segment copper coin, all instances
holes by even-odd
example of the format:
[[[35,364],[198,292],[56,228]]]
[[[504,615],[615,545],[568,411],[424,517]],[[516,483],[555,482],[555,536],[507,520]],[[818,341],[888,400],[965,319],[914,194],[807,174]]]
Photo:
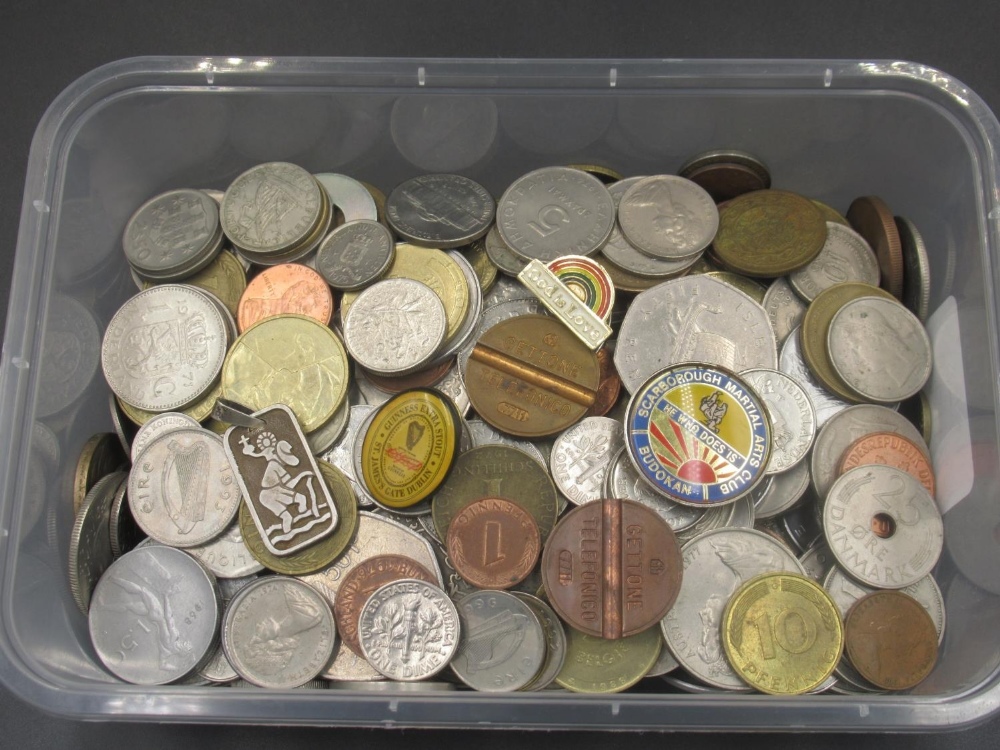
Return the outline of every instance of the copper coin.
[[[917,445],[902,435],[889,432],[877,432],[860,437],[847,448],[842,456],[839,468],[839,475],[859,466],[876,464],[889,466],[903,470],[918,479],[931,496],[935,497],[935,476],[929,460]]]
[[[558,523],[547,542],[542,559],[542,578],[549,601],[558,614],[571,626],[585,633],[607,639],[620,639],[643,631],[659,623],[673,605],[681,586],[683,563],[678,543],[672,530],[654,511],[629,500],[606,499],[576,507]]]
[[[385,554],[365,559],[347,573],[341,582],[334,601],[333,612],[337,631],[345,645],[356,654],[363,657],[358,634],[358,627],[361,611],[372,594],[383,585],[405,579],[416,579],[435,585],[439,584],[437,578],[421,564],[405,556],[394,554]]]
[[[532,516],[517,504],[501,498],[487,497],[472,502],[454,517],[448,528],[446,543],[449,556],[456,571],[465,581],[481,589],[507,589],[519,583],[529,575],[537,563],[541,547],[539,528]]]
[[[539,315],[523,315],[497,324],[484,333],[474,347],[466,366],[466,383],[471,403],[483,420],[500,430],[516,436],[534,438],[558,433],[578,421],[596,401],[600,377],[598,358],[556,318]]]
[[[731,163],[717,163],[706,165],[689,172],[685,177],[694,182],[708,192],[717,204],[734,198],[749,192],[766,189],[770,186],[770,180],[765,180],[762,174],[741,164]]]
[[[849,208],[846,216],[851,225],[868,243],[875,252],[878,260],[882,287],[898,300],[902,300],[903,288],[904,262],[900,237],[893,215],[884,201],[876,196],[868,196],[855,199]]]
[[[861,676],[878,687],[890,690],[904,690],[914,687],[929,675],[936,663],[938,652],[938,637],[933,620],[921,604],[911,597],[898,591],[877,591],[861,598],[853,605],[845,619],[845,646],[851,663]]]
[[[330,323],[333,310],[333,299],[331,289],[323,278],[314,270],[304,265],[289,263],[266,268],[250,282],[240,299],[237,314],[237,321],[240,332],[244,332],[256,322],[275,315],[291,313],[308,316],[325,325]]]
[[[621,381],[613,361],[613,350],[606,345],[596,352],[600,370],[600,379],[595,402],[586,413],[585,417],[606,415],[617,402],[621,389]]]
[[[456,361],[452,358],[430,368],[401,376],[389,376],[379,375],[366,370],[365,375],[369,381],[379,389],[388,393],[397,394],[410,389],[432,387],[443,379],[451,369]]]

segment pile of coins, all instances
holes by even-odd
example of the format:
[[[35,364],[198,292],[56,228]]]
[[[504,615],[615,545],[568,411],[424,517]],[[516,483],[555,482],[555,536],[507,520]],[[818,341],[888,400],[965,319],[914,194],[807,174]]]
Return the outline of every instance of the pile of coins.
[[[256,165],[219,190],[175,189],[141,205],[124,230],[124,250],[140,291],[124,303],[103,334],[102,360],[116,433],[94,435],[77,466],[69,578],[101,663],[114,675],[132,683],[378,689],[617,692],[646,679],[666,690],[866,693],[913,688],[932,672],[945,625],[943,599],[932,574],[944,540],[927,440],[931,427],[925,387],[933,356],[924,325],[931,304],[928,258],[916,227],[873,196],[857,198],[844,216],[825,204],[772,186],[767,166],[749,153],[717,151],[696,156],[673,175],[624,177],[600,166],[542,167],[515,180],[497,200],[471,178],[446,174],[415,176],[385,194],[344,174],[315,174],[286,162]]]

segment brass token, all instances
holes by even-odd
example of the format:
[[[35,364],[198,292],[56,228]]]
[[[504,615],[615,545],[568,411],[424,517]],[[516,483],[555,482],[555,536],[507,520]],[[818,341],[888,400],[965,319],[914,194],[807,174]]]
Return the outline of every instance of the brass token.
[[[184,409],[178,411],[200,422],[208,420],[222,391],[221,380],[199,401]],[[140,427],[160,413],[140,409],[129,404],[116,397],[117,402],[123,413],[135,424]]]
[[[364,485],[375,500],[390,508],[405,508],[415,505],[435,492],[448,475],[457,454],[457,441],[461,427],[460,418],[450,399],[433,390],[413,389],[399,394],[382,405],[374,415],[362,442],[361,463]]]
[[[830,359],[827,346],[827,334],[833,317],[845,304],[860,297],[871,296],[893,299],[892,295],[882,289],[858,282],[845,282],[831,287],[820,293],[809,306],[802,320],[800,344],[803,358],[813,374],[826,389],[842,399],[856,404],[865,400],[847,386],[835,370]]]
[[[319,460],[318,465],[332,497],[340,519],[334,532],[308,547],[291,555],[279,557],[270,552],[266,547],[245,501],[241,504],[239,512],[239,526],[244,543],[254,558],[268,569],[280,574],[298,576],[314,573],[328,566],[346,550],[353,540],[358,524],[359,517],[356,497],[350,483],[338,468]]]
[[[555,318],[537,315],[526,315],[501,322],[486,331],[476,344],[466,366],[466,385],[471,403],[483,420],[502,431],[520,437],[542,437],[560,432],[578,421],[595,402],[600,381],[600,366],[596,355]]]
[[[765,296],[767,292],[767,287],[760,283],[740,274],[724,271],[708,271],[704,275],[714,278],[742,292],[753,299],[759,304],[763,305]]]
[[[485,238],[481,238],[460,250],[471,266],[479,282],[482,293],[487,294],[497,280],[499,270],[489,257],[486,251]]]
[[[855,199],[847,211],[847,218],[851,225],[868,243],[875,252],[879,266],[882,287],[898,300],[902,299],[903,290],[904,264],[900,235],[892,213],[884,201],[876,196],[868,196]]]
[[[649,629],[635,635],[617,640],[608,640],[583,633],[567,626],[567,651],[564,665],[554,681],[560,686],[573,692],[594,694],[620,692],[635,684],[645,676],[656,662],[663,646],[663,638],[658,628]]]
[[[89,438],[82,448],[74,474],[73,487],[73,498],[74,514],[79,511],[88,493],[99,480],[111,473],[128,465],[128,460],[115,433],[98,433]]]
[[[469,293],[468,284],[460,266],[443,251],[399,242],[395,248],[394,260],[381,279],[409,278],[422,282],[435,292],[444,305],[447,322],[445,341],[449,341],[461,327],[469,310]],[[344,321],[351,306],[361,292],[345,292],[341,299],[340,317]]]
[[[236,316],[239,301],[247,285],[246,271],[234,253],[228,250],[222,250],[208,266],[193,276],[183,279],[182,283],[200,288],[212,293],[222,302],[232,315]],[[155,282],[145,281],[142,286],[144,290],[155,286]]]
[[[342,403],[348,387],[348,360],[343,345],[331,329],[312,319],[301,315],[286,314],[265,319],[247,329],[234,343],[226,357],[222,370],[222,396],[257,411],[282,402],[291,408],[305,433],[311,432],[326,423]]]
[[[844,643],[844,630],[836,604],[823,588],[805,576],[774,571],[754,577],[741,586],[729,601],[722,619],[722,640],[726,655],[735,672],[752,687],[766,693],[778,695],[802,694],[815,689],[830,677],[842,654]]]
[[[720,208],[720,225],[712,246],[716,257],[730,270],[753,277],[775,277],[787,274],[806,265],[820,253],[826,239],[826,223],[821,212],[810,200],[793,193],[775,190],[758,190],[733,199]]]
[[[825,221],[839,224],[846,227],[851,228],[850,224],[842,214],[823,202],[813,199],[812,202],[821,212]]]

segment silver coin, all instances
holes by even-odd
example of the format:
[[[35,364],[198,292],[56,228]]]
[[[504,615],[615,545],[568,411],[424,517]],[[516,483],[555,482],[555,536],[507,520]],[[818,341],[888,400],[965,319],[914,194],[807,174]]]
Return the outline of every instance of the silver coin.
[[[500,274],[493,286],[484,297],[484,311],[502,303],[517,300],[531,300],[536,299],[533,293],[516,279]]]
[[[827,345],[833,367],[848,386],[867,400],[882,403],[895,403],[916,395],[930,378],[933,356],[930,340],[923,326],[914,314],[894,300],[872,297],[862,297],[847,303],[832,318],[827,337]]]
[[[552,684],[564,665],[567,651],[567,641],[564,627],[561,621],[549,605],[536,596],[524,592],[512,591],[513,595],[530,607],[542,626],[545,638],[545,659],[541,669],[533,680],[523,690],[534,692],[542,690]]]
[[[507,188],[497,207],[497,222],[502,240],[513,252],[526,260],[537,259],[546,263],[567,254],[591,255],[601,248],[609,238],[615,221],[615,206],[608,191],[598,179],[582,171],[566,167],[546,167],[528,173],[517,179]]]
[[[362,610],[359,620],[359,639],[365,657],[374,668],[390,679],[407,682],[425,679],[442,671],[454,657],[460,641],[460,625],[459,616],[454,604],[440,588],[419,580],[402,580],[387,584],[374,592]]]
[[[879,588],[898,589],[910,585],[929,573],[937,562],[943,547],[943,526],[940,513],[934,500],[918,480],[907,472],[889,466],[871,465],[852,469],[841,476],[830,489],[823,508],[823,528],[826,539],[839,565],[857,581]]]
[[[669,685],[685,693],[701,695],[717,694],[723,691],[718,688],[707,685],[694,679],[685,670],[680,670],[680,674],[668,674],[662,676],[663,681]],[[742,687],[730,690],[727,692],[752,692],[752,689],[744,684]]]
[[[345,222],[366,221],[378,221],[377,205],[370,192],[361,182],[343,174],[331,173],[321,173],[313,176],[325,190],[331,202],[344,216]]]
[[[265,567],[251,555],[244,542],[238,520],[233,521],[223,533],[207,543],[193,547],[186,548],[187,552],[197,559],[219,579],[242,578],[263,571]]]
[[[799,554],[803,553],[823,539],[823,532],[815,509],[808,504],[804,504],[794,508],[781,516],[781,522],[787,536],[798,550]]]
[[[186,414],[178,412],[165,412],[155,415],[139,428],[132,442],[130,453],[131,460],[135,462],[137,456],[156,438],[166,433],[177,429],[190,428],[200,429],[201,424]]]
[[[879,267],[875,254],[863,237],[852,229],[839,223],[827,222],[827,238],[819,254],[809,264],[791,273],[788,278],[791,287],[803,300],[810,302],[824,290],[842,282],[860,282],[878,287],[880,278]]]
[[[227,607],[222,628],[222,643],[230,664],[243,679],[258,686],[285,689],[300,686],[317,677],[331,660],[336,636],[334,621],[330,607],[323,595],[299,579],[280,576],[267,576],[256,581],[241,590]]]
[[[352,405],[349,409],[348,424],[342,434],[328,450],[318,458],[338,468],[350,482],[361,505],[361,492],[358,481],[354,473],[353,452],[354,442],[360,426],[375,409],[373,405]]]
[[[201,190],[199,191],[209,196],[217,205],[221,205],[222,200],[224,196],[224,191],[215,189],[210,189],[206,188]]]
[[[485,445],[507,445],[521,450],[531,456],[543,466],[548,465],[548,460],[535,443],[510,436],[500,432],[487,423],[478,420],[467,420],[465,424],[469,431],[472,439],[473,447],[479,447]]]
[[[735,512],[735,502],[724,506],[705,509],[701,518],[688,528],[682,529],[677,532],[678,540],[683,544],[693,540],[710,531],[727,527]]]
[[[114,393],[110,391],[108,395],[109,409],[111,419],[115,433],[126,455],[131,455],[131,442],[134,438],[136,427],[123,412],[119,403]]]
[[[326,236],[318,248],[315,260],[316,269],[331,287],[343,291],[356,291],[376,281],[384,275],[395,257],[395,248],[392,235],[382,224],[372,220],[350,221],[336,228]]]
[[[809,488],[810,478],[809,463],[803,460],[788,470],[771,476],[771,482],[755,507],[755,515],[758,520],[764,520],[774,518],[788,511],[798,503]]]
[[[70,590],[75,601],[83,613],[87,613],[90,606],[92,592],[103,574],[113,563],[114,557],[110,541],[110,521],[111,509],[115,494],[121,483],[128,478],[124,471],[103,476],[88,492],[75,518],[70,539],[68,569]]]
[[[144,203],[131,217],[124,232],[123,243],[126,258],[133,269],[142,276],[151,280],[166,281],[176,280],[195,274],[211,263],[221,248],[222,240],[218,206],[212,198],[200,190],[180,189],[159,195]]]
[[[777,353],[774,335],[767,314],[762,307],[746,295],[715,279],[698,274],[664,282],[636,296],[621,325],[614,356],[614,361],[625,388],[631,393],[655,373],[677,363],[694,362],[721,366],[733,372],[759,368],[777,369]]]
[[[121,679],[135,684],[156,685],[178,681],[193,672],[211,656],[219,634],[220,610],[218,590],[214,578],[202,565],[180,550],[160,545],[140,547],[122,556],[106,572],[96,587],[89,614],[89,629],[94,648],[107,669]]]
[[[111,320],[102,343],[102,367],[109,386],[126,403],[143,410],[160,412],[182,408],[200,399],[218,379],[227,349],[227,330],[223,318],[210,300],[193,287],[169,284],[153,287],[134,296],[124,303]]]
[[[679,664],[667,646],[664,639],[657,661],[653,665],[646,674],[646,677],[661,677],[679,668]]]
[[[443,378],[435,384],[434,388],[450,398],[459,414],[463,418],[470,412],[471,402],[462,375],[456,362],[448,371]]]
[[[730,598],[741,585],[755,576],[774,571],[802,573],[802,568],[797,559],[779,543],[761,532],[744,529],[717,529],[685,544],[683,548],[684,574],[676,602],[661,623],[666,642],[679,664],[700,680],[711,686],[726,689],[746,688],[745,684],[732,669],[725,656],[720,635],[723,612]]]
[[[651,509],[667,523],[676,533],[692,526],[710,510],[676,503],[654,491],[651,487],[639,474],[626,454],[626,450],[623,446],[612,459],[605,474],[604,496],[608,497],[632,500]]]
[[[129,476],[128,498],[133,517],[147,535],[165,544],[178,547],[192,547],[205,543],[224,532],[236,516],[242,497],[237,481],[219,436],[203,429],[181,429],[163,435],[155,440],[138,456]]]
[[[488,258],[504,273],[515,277],[527,266],[527,261],[514,253],[504,242],[500,235],[498,227],[495,223],[488,232],[485,238],[485,248]]]
[[[232,313],[215,293],[201,288],[196,288],[200,293],[212,302],[222,317],[225,324],[227,336],[226,348],[238,337],[239,332],[235,318]]]
[[[398,235],[416,244],[442,249],[465,245],[485,235],[493,222],[496,212],[496,203],[487,190],[474,180],[455,174],[426,174],[403,182],[391,191],[386,200],[386,220]]]
[[[127,500],[127,490],[128,484],[127,476],[122,479],[114,494],[110,510],[109,527],[111,551],[115,560],[135,547],[145,536],[133,518]]]
[[[234,681],[238,679],[238,674],[229,661],[220,642],[215,647],[213,653],[207,662],[197,671],[197,675],[201,678],[211,683],[220,684],[226,684]]]
[[[517,299],[497,304],[484,310],[469,344],[460,351],[457,356],[458,367],[464,379],[467,363],[475,344],[482,336],[488,330],[498,323],[528,314],[550,315],[548,311],[542,303],[536,298],[529,299]]]
[[[799,556],[799,561],[803,568],[806,575],[816,581],[821,583],[835,565],[835,560],[829,547],[822,539]],[[846,610],[841,614],[846,617]]]
[[[753,529],[755,521],[755,515],[754,506],[756,499],[765,492],[771,481],[771,477],[766,477],[763,482],[750,493],[737,500],[733,505],[733,513],[725,527],[737,529]]]
[[[452,669],[462,682],[480,692],[500,693],[517,691],[529,685],[539,673],[545,661],[546,639],[541,623],[532,608],[512,594],[504,591],[479,591],[462,598],[456,604],[460,620],[460,637],[457,651],[451,662]]]
[[[49,301],[37,372],[38,384],[36,392],[35,418],[42,419],[55,415],[82,401],[83,395],[94,379],[100,359],[101,336],[94,313],[75,299],[58,293],[53,293]]]
[[[862,404],[849,407],[838,413],[818,432],[810,459],[810,468],[813,487],[820,499],[824,499],[838,474],[843,453],[854,441],[868,434],[879,432],[891,432],[899,434],[915,443],[929,459],[930,454],[918,429],[903,416],[883,406]]]
[[[673,175],[658,175],[645,178],[632,185],[622,197],[618,209],[618,219],[623,235],[632,245],[650,256],[675,260],[688,259],[704,250],[713,240],[719,225],[719,212],[713,199],[705,190],[692,181]]]
[[[254,574],[236,578],[217,578],[217,583],[221,600],[224,604],[228,604],[235,596],[238,592],[258,579],[260,577]]]
[[[741,376],[763,400],[771,423],[772,449],[766,470],[767,474],[776,474],[789,470],[804,459],[812,445],[816,432],[816,419],[812,403],[804,390],[793,378],[779,371],[757,369],[742,372]]]
[[[384,693],[422,693],[451,692],[456,690],[456,686],[452,683],[440,681],[427,681],[406,683],[385,681],[379,682],[337,681],[328,683],[328,689],[335,690],[351,690],[363,692]]]
[[[848,408],[850,404],[834,396],[816,382],[813,376],[802,358],[799,338],[801,327],[796,327],[787,337],[782,347],[779,362],[779,370],[788,375],[799,384],[809,397],[815,412],[817,429],[822,428],[829,419],[836,414]]]
[[[383,375],[399,375],[416,371],[431,360],[445,338],[447,322],[444,306],[437,294],[424,284],[411,279],[400,278],[380,281],[362,291],[350,308],[344,322],[344,342],[347,349],[358,364],[375,373]]]
[[[350,406],[346,398],[341,406],[337,409],[332,417],[324,424],[306,435],[306,439],[311,453],[316,456],[326,453],[340,437],[347,425],[350,411]]]
[[[781,348],[792,332],[801,325],[807,306],[791,287],[786,277],[780,277],[771,283],[764,297],[763,306],[769,316],[775,335],[778,347]]]
[[[931,281],[929,257],[922,236],[913,223],[904,217],[894,217],[902,246],[904,266],[903,282],[903,303],[924,324],[930,312]]]
[[[367,376],[361,367],[354,367],[352,382],[356,385],[366,404],[375,407],[380,406],[390,399],[394,394],[383,390],[377,387]]]
[[[604,498],[604,484],[605,476],[613,458],[624,448],[624,436],[621,422],[605,417],[589,417],[580,421],[560,434],[554,444],[549,463],[551,474],[558,489],[573,503],[579,505]]]

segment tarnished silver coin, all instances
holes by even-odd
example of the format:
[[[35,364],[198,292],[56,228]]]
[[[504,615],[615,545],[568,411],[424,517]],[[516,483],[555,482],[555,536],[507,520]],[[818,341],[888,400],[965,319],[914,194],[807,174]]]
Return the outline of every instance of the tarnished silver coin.
[[[350,411],[350,405],[346,399],[327,422],[305,436],[311,453],[316,456],[326,453],[340,437],[347,425]]]
[[[826,577],[835,567],[835,561],[832,552],[826,542],[821,540],[812,546],[799,556],[799,561],[807,576],[818,582],[822,583]],[[841,613],[846,617],[846,609]]]
[[[830,360],[837,373],[851,389],[867,400],[882,403],[896,403],[917,394],[930,378],[933,356],[930,340],[920,320],[911,312],[894,300],[872,297],[862,297],[849,302],[836,313],[831,321],[827,337]]]
[[[456,361],[455,365],[450,368],[444,377],[432,387],[450,398],[455,406],[460,416],[465,417],[471,411],[471,402],[460,370]]]
[[[924,324],[930,311],[931,280],[929,260],[926,247],[921,234],[912,222],[902,217],[894,217],[902,247],[904,267],[903,284],[903,303]]]
[[[542,690],[552,684],[564,665],[567,652],[567,641],[564,626],[552,608],[545,602],[533,595],[518,591],[510,591],[514,596],[529,607],[538,619],[543,629],[545,640],[545,659],[541,669],[533,680],[523,689],[532,692]]]
[[[780,349],[793,331],[801,324],[807,305],[792,289],[786,277],[780,277],[772,282],[764,296],[763,307],[767,312],[773,328],[777,344]]]
[[[263,571],[265,567],[251,555],[243,540],[238,520],[234,520],[223,533],[207,543],[193,547],[186,548],[187,552],[197,559],[219,579],[230,579],[243,578]]]
[[[457,610],[443,590],[426,582],[410,579],[389,583],[374,592],[362,610],[359,620],[359,638],[365,657],[372,666],[386,677],[405,682],[422,680],[441,672],[454,657],[460,641],[460,622]]]
[[[929,459],[930,455],[918,429],[906,418],[886,407],[877,405],[862,404],[849,407],[838,413],[818,432],[810,459],[810,467],[813,486],[819,498],[825,498],[838,473],[840,462],[844,452],[855,440],[873,432],[895,432],[915,443]]]
[[[713,199],[702,187],[687,179],[672,175],[657,175],[644,178],[630,187],[622,197],[618,207],[618,218],[624,237],[635,247],[652,257],[672,259],[689,259],[709,246],[719,227],[719,212]]]
[[[624,437],[622,423],[607,417],[588,417],[561,433],[555,441],[549,462],[550,471],[557,487],[568,500],[577,505],[598,500],[604,497],[604,485],[605,475],[613,459],[624,447]]]
[[[514,253],[504,242],[500,235],[498,227],[495,223],[488,232],[485,238],[485,247],[488,258],[505,274],[515,277],[525,268],[528,262]]]
[[[153,417],[138,429],[131,445],[130,454],[131,459],[134,463],[137,456],[156,438],[168,432],[181,428],[196,429],[201,427],[200,423],[186,414],[179,412],[164,412]]]
[[[767,474],[776,474],[789,470],[805,458],[813,442],[816,431],[816,419],[814,410],[808,395],[794,379],[784,373],[774,370],[755,369],[742,372],[740,375],[763,400],[771,423],[772,449],[766,470]]]
[[[566,167],[546,167],[528,173],[517,179],[509,186],[499,201],[497,209],[497,223],[502,240],[513,252],[526,260],[537,259],[546,263],[564,255],[592,255],[606,243],[614,226],[615,205],[607,189],[598,179],[583,171]]]
[[[539,673],[545,661],[546,639],[541,623],[532,608],[512,594],[504,591],[479,591],[462,598],[456,604],[461,625],[458,649],[451,663],[452,670],[468,686],[478,691],[499,693],[517,691],[529,685]]]
[[[362,495],[358,481],[354,473],[353,450],[356,437],[360,426],[373,411],[376,407],[368,405],[354,405],[349,407],[349,414],[347,426],[341,435],[329,449],[318,458],[338,468],[350,482],[361,505]]]
[[[111,550],[114,560],[136,547],[145,536],[133,517],[127,501],[127,491],[128,485],[127,476],[124,476],[114,494],[110,510],[109,527]]]
[[[343,224],[329,233],[319,246],[315,260],[316,269],[330,286],[341,291],[355,291],[378,280],[391,265],[395,255],[395,248],[391,232],[381,224],[372,220],[358,220]]]
[[[346,175],[335,173],[320,173],[313,176],[325,190],[332,204],[343,214],[345,222],[366,221],[377,221],[378,217],[377,204],[368,189],[359,181]]]
[[[685,544],[682,550],[684,573],[678,598],[661,623],[666,643],[680,665],[698,679],[712,686],[725,689],[741,689],[747,687],[728,664],[721,641],[721,625],[723,612],[730,598],[741,585],[755,576],[771,571],[803,572],[798,560],[781,544],[761,532],[743,529],[717,529]]]
[[[848,408],[850,404],[838,398],[817,383],[802,357],[799,338],[801,327],[796,327],[787,337],[781,348],[779,363],[780,371],[790,376],[807,393],[815,411],[817,429],[821,428],[834,415]]]
[[[87,494],[75,518],[70,540],[68,565],[70,590],[76,603],[84,614],[88,612],[92,593],[100,578],[114,561],[110,540],[110,521],[111,509],[115,494],[122,482],[127,480],[126,472],[118,472],[108,475],[98,481]]]
[[[336,636],[333,616],[327,601],[317,590],[297,579],[283,576],[266,576],[243,588],[233,599],[226,610],[222,628],[222,644],[229,662],[242,678],[261,687],[286,688],[298,687],[317,677],[331,660]]]
[[[733,372],[760,368],[777,369],[777,352],[774,336],[768,316],[762,307],[745,294],[719,281],[703,275],[697,275],[667,281],[637,295],[630,306],[620,329],[613,360],[624,385],[631,393],[656,373],[674,364],[692,362],[721,366]]]
[[[135,684],[156,685],[178,681],[193,672],[211,656],[218,637],[220,621],[219,593],[214,577],[199,563],[183,551],[162,545],[149,545],[134,550],[122,556],[108,569],[96,587],[89,613],[90,636],[96,652],[108,670],[121,679]]]
[[[223,237],[220,225],[218,204],[201,190],[181,189],[171,191],[154,197],[139,207],[129,220],[123,236],[123,245],[126,258],[133,269],[144,278],[156,281],[178,280],[197,273],[211,263],[221,248]]]
[[[534,442],[513,437],[500,432],[487,423],[478,420],[467,420],[465,424],[472,439],[473,447],[479,447],[485,445],[507,445],[521,450],[534,458],[543,466],[548,463],[547,458]]]
[[[499,275],[493,286],[484,297],[484,310],[508,301],[519,300],[529,300],[536,299],[533,293],[529,290],[514,277],[509,277],[505,275]]]
[[[153,287],[134,296],[124,303],[109,323],[102,344],[102,367],[109,386],[125,403],[143,410],[161,412],[185,407],[201,398],[218,379],[227,349],[227,333],[225,321],[212,302],[195,287],[168,284]]]
[[[879,588],[898,589],[906,587],[928,574],[937,562],[943,547],[943,523],[935,501],[917,479],[907,472],[889,466],[869,465],[855,468],[842,475],[831,487],[825,501],[822,520],[824,535],[838,563],[850,576],[867,585]]]
[[[375,373],[383,375],[399,375],[415,371],[431,360],[445,339],[447,320],[444,306],[440,298],[426,284],[410,279],[401,278],[380,281],[362,291],[350,308],[344,321],[344,345],[359,365]]]
[[[750,493],[737,500],[733,505],[733,513],[725,527],[733,529],[753,529],[755,521],[755,504],[758,498],[764,494],[772,481],[772,477],[768,476]]]
[[[654,491],[650,486],[639,474],[629,459],[624,445],[611,460],[605,475],[604,497],[616,498],[632,500],[651,509],[665,521],[676,533],[692,526],[713,510],[678,504]]]
[[[484,309],[470,343],[459,352],[457,358],[457,365],[464,378],[467,363],[475,344],[485,332],[500,322],[529,314],[536,315],[549,315],[548,311],[542,303],[536,298],[526,299],[513,299]]]
[[[789,275],[788,280],[792,288],[803,300],[810,302],[824,290],[836,284],[850,281],[861,282],[878,287],[880,278],[879,267],[875,254],[862,236],[849,227],[833,222],[827,222],[827,239],[819,254],[807,265]]]
[[[128,500],[133,517],[146,534],[157,541],[177,547],[192,547],[203,544],[224,532],[236,516],[242,497],[236,478],[219,436],[202,429],[181,429],[163,435],[151,442],[137,458],[129,477]]]
[[[755,516],[757,520],[764,520],[774,518],[788,511],[798,503],[809,488],[810,479],[809,462],[804,460],[787,470],[771,476],[771,483],[760,497],[755,509]]]
[[[661,677],[670,673],[679,668],[679,664],[667,646],[664,639],[660,653],[656,661],[646,674],[646,677]]]
[[[239,676],[228,660],[220,639],[211,657],[198,669],[198,676],[212,683],[221,684],[229,683],[237,680]],[[257,575],[249,575],[244,577],[223,579],[217,580],[223,613],[238,592],[258,579]]]
[[[442,249],[463,246],[486,234],[495,218],[496,206],[494,199],[482,185],[464,176],[453,174],[426,174],[408,180],[395,187],[387,197],[385,218],[396,233],[415,244]]]

